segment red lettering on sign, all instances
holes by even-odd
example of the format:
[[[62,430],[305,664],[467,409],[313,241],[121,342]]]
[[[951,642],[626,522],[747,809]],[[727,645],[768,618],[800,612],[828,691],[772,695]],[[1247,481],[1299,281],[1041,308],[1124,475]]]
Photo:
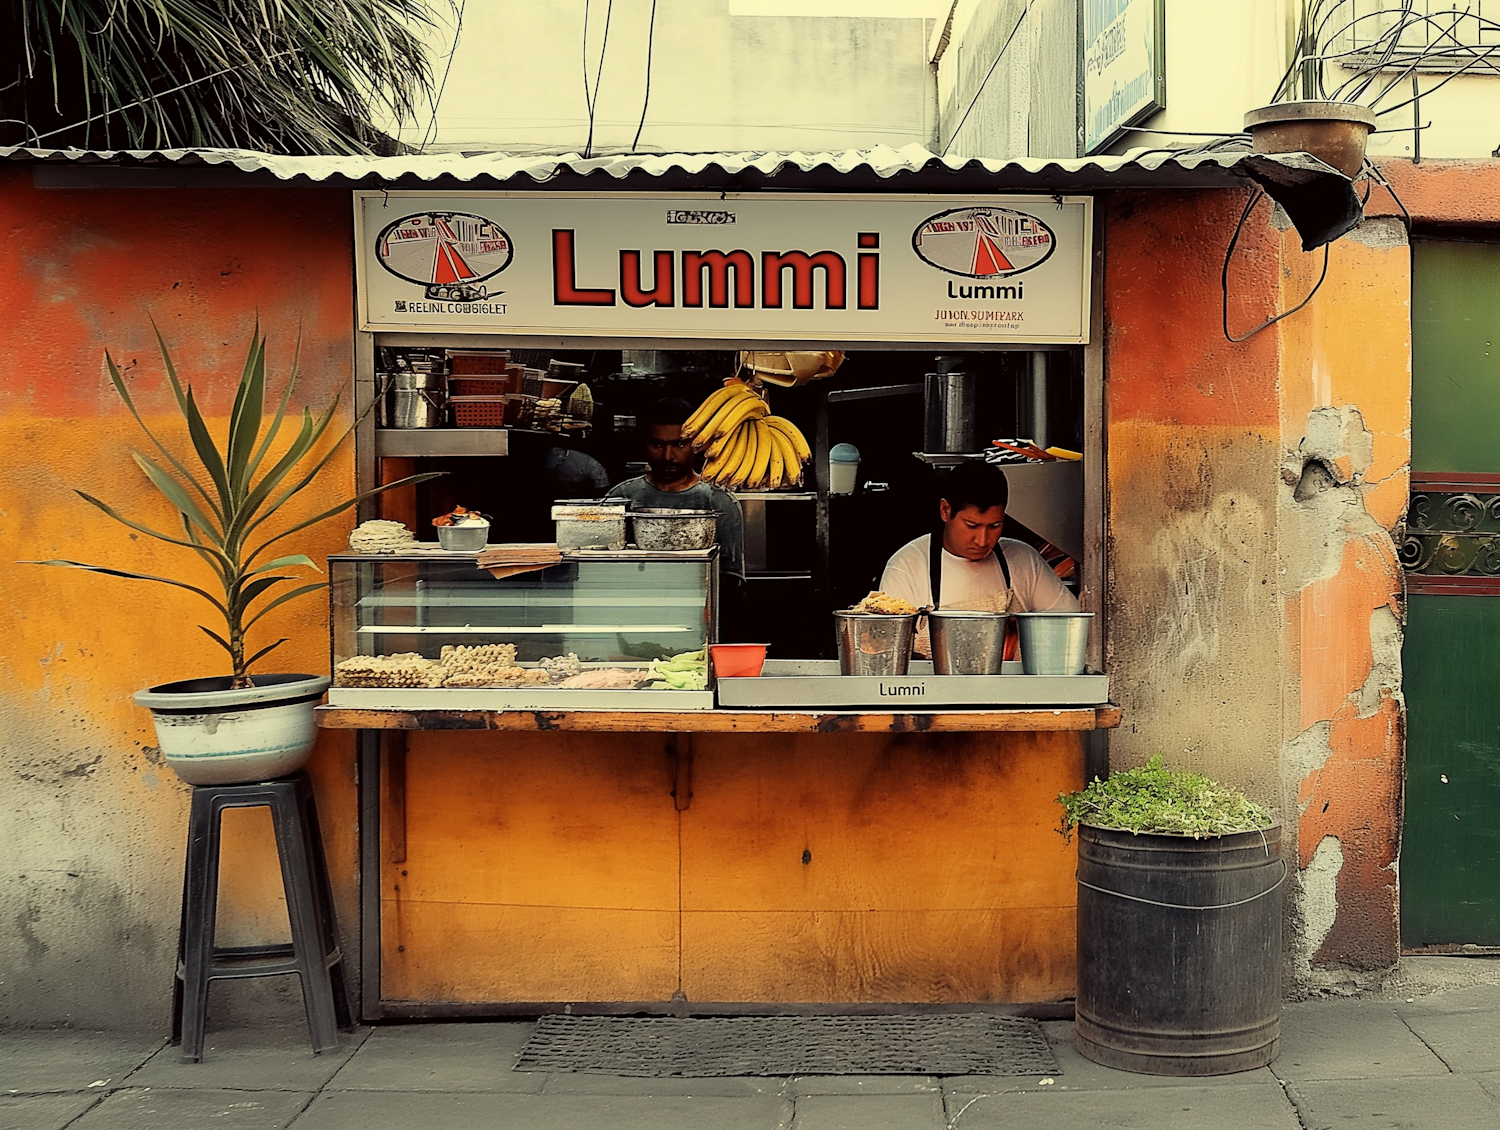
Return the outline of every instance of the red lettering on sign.
[[[682,256],[683,307],[701,307],[703,303],[703,275],[706,270],[709,278],[708,304],[710,308],[727,308],[729,304],[729,273],[734,272],[734,305],[738,308],[752,308],[754,304],[754,265],[752,255],[746,250],[727,251],[709,250],[705,251],[683,251]]]
[[[659,250],[654,252],[654,273],[653,286],[650,291],[644,290],[640,278],[641,252],[637,250],[621,250],[620,255],[620,293],[625,303],[632,307],[643,307],[647,306],[674,307],[674,252]]]
[[[554,305],[612,306],[617,301],[614,290],[607,288],[595,288],[581,289],[576,286],[575,261],[575,232],[570,229],[553,229],[553,269]]]
[[[846,307],[847,266],[843,257],[834,252],[825,250],[811,255],[801,251],[763,252],[762,308],[782,308],[782,273],[788,269],[793,271],[793,309],[813,309],[813,270],[822,269],[825,276],[825,309],[842,309]]]

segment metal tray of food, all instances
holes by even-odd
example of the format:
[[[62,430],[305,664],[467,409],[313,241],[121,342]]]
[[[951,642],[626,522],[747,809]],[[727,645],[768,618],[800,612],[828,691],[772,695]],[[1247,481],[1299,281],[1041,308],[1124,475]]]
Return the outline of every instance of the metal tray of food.
[[[1006,662],[1000,675],[935,675],[930,661],[913,661],[906,676],[842,676],[836,660],[768,660],[760,677],[718,678],[716,688],[718,706],[728,708],[840,709],[856,707],[890,709],[1068,707],[1096,706],[1109,702],[1108,676],[1092,672],[1070,676],[1024,675],[1018,662]]]
[[[410,688],[330,687],[327,700],[328,706],[365,709],[467,711],[607,711],[696,712],[714,709],[714,695],[708,690],[662,690],[526,688]]]

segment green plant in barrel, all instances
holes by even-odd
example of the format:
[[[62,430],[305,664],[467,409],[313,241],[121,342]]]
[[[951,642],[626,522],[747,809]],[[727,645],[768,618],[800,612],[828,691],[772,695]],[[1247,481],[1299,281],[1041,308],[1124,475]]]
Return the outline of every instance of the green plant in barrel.
[[[1161,753],[1156,753],[1144,766],[1121,771],[1104,780],[1097,779],[1081,791],[1059,795],[1058,801],[1063,807],[1061,834],[1067,839],[1078,824],[1132,832],[1182,835],[1199,838],[1262,830],[1275,823],[1267,809],[1247,799],[1242,792],[1221,786],[1201,774],[1167,768]]]

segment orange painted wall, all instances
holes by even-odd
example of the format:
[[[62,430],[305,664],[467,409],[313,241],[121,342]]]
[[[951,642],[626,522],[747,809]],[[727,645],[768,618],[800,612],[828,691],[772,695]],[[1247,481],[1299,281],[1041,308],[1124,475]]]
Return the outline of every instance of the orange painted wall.
[[[352,385],[352,275],[350,205],[346,191],[305,189],[38,190],[27,168],[0,171],[0,276],[7,285],[0,337],[0,593],[7,629],[0,643],[0,774],[7,792],[6,877],[0,884],[0,916],[19,925],[0,940],[0,1023],[161,1024],[168,1013],[188,791],[161,762],[146,713],[129,702],[130,692],[155,682],[222,671],[222,653],[194,626],[209,607],[179,590],[16,563],[23,559],[66,557],[152,572],[192,571],[179,554],[118,526],[71,493],[81,489],[157,524],[171,516],[127,454],[143,441],[110,387],[101,362],[106,347],[127,368],[144,414],[169,427],[173,410],[148,317],[154,316],[217,428],[222,427],[254,318],[270,333],[271,368],[284,374],[301,328],[303,400],[319,406]],[[225,941],[286,929],[264,822],[238,821],[228,849],[240,860],[225,877]],[[313,767],[325,813],[323,822],[345,923],[355,922],[352,742],[346,734],[321,737]],[[314,595],[275,612],[264,623],[263,641],[291,637],[265,669],[327,671],[326,603]],[[354,462],[346,450],[306,495],[304,514],[351,490]],[[350,525],[337,519],[299,537],[297,548],[316,558],[340,547]],[[226,1008],[249,995],[215,991]]]
[[[1301,869],[1288,901],[1291,976],[1297,985],[1313,984],[1329,967],[1379,970],[1398,957],[1395,878],[1401,763],[1399,576],[1391,537],[1406,504],[1410,414],[1410,252],[1403,227],[1378,217],[1331,247],[1327,279],[1307,308],[1240,344],[1225,340],[1219,272],[1246,195],[1239,192],[1151,193],[1118,193],[1107,206],[1106,372],[1110,574],[1110,670],[1126,723],[1112,741],[1112,765],[1135,764],[1156,751],[1237,785],[1278,809]],[[1318,277],[1323,253],[1303,254],[1294,231],[1262,200],[1246,225],[1230,269],[1228,323],[1237,336],[1302,300]]]

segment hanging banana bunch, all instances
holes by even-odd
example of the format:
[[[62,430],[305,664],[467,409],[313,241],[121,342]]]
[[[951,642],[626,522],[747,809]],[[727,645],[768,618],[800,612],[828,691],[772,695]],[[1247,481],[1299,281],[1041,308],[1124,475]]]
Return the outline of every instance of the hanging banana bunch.
[[[788,419],[770,414],[767,404],[750,385],[735,378],[708,397],[683,426],[683,435],[693,441],[695,448],[707,454],[702,477],[726,489],[758,491],[771,490],[800,483],[804,466],[811,457],[811,450],[801,432]]]

